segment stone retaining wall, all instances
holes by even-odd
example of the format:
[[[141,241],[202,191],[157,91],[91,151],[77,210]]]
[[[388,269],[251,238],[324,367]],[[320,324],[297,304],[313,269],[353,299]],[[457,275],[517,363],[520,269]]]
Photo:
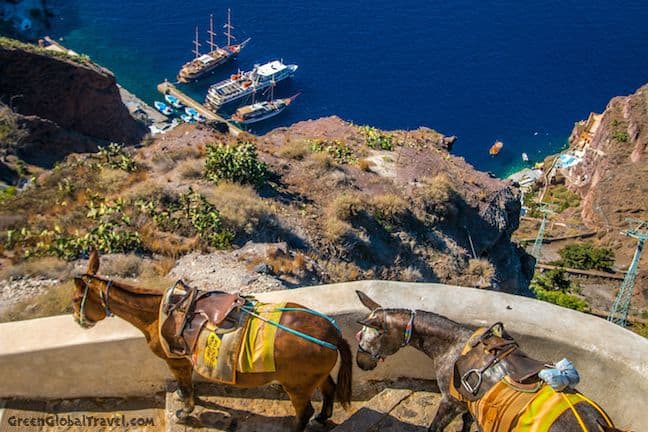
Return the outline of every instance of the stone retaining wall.
[[[525,350],[536,357],[555,362],[566,356],[575,363],[582,377],[579,389],[602,404],[619,425],[636,431],[648,430],[648,416],[644,415],[648,402],[648,340],[598,318],[526,298],[487,291],[443,285],[373,281],[362,281],[259,294],[258,299],[265,301],[291,300],[334,316],[342,327],[345,336],[355,350],[354,333],[359,329],[355,321],[367,313],[356,297],[355,290],[362,290],[384,306],[414,308],[433,311],[463,323],[476,326],[501,321],[518,337]],[[0,397],[14,397],[34,399],[148,395],[163,390],[165,381],[171,378],[165,364],[150,353],[142,336],[136,329],[120,319],[109,319],[88,330],[82,330],[68,315],[0,325]],[[354,367],[354,381],[358,389],[371,380],[410,378],[432,378],[434,373],[430,359],[411,348],[406,348],[368,373]]]

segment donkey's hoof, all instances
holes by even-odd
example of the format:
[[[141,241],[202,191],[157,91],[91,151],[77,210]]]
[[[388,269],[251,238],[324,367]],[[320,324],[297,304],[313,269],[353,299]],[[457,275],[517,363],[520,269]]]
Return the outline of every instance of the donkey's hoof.
[[[314,417],[314,421],[320,424],[321,425],[326,425],[328,421],[328,417],[321,413]]]

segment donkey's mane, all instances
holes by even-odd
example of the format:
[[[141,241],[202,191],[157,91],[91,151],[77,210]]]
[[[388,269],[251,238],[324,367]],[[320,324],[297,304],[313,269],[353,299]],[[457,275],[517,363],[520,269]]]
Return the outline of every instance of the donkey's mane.
[[[471,331],[470,327],[461,324],[442,315],[433,312],[416,309],[416,323],[415,328],[424,333],[435,334],[438,336],[448,340],[455,339],[460,334],[467,331]],[[379,310],[385,311],[387,313],[399,313],[410,314],[412,310],[401,308],[380,308]]]
[[[111,282],[113,287],[116,287],[132,294],[144,295],[159,296],[163,294],[161,291],[155,289],[147,288],[140,287],[122,282],[112,280],[104,277],[100,277],[95,275],[91,275],[92,277],[105,283]]]

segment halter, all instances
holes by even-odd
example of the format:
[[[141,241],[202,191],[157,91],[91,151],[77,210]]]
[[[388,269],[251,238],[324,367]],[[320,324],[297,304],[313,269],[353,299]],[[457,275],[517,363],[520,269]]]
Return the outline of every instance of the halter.
[[[107,284],[105,293],[99,288],[99,293],[101,304],[105,313],[106,317],[110,317],[114,316],[113,312],[110,309],[108,304],[109,298],[109,291],[112,285],[112,280],[109,280],[105,283]],[[85,311],[85,307],[89,291],[89,284],[84,281],[85,285],[84,295],[83,296],[81,302],[79,314],[79,324],[83,326],[84,323],[87,322]],[[103,282],[103,280],[94,275],[89,274],[85,274],[81,277],[88,277],[94,279],[99,280]]]
[[[405,326],[403,342],[402,341],[401,347],[407,346],[411,341],[412,336],[413,332],[413,324],[416,317],[416,310],[410,310],[410,318]],[[370,314],[368,318],[373,317],[378,310],[382,311],[384,315],[382,325],[382,329],[378,330],[381,337],[387,331],[386,324],[387,311],[381,308],[377,308]],[[374,354],[367,351],[358,343],[358,350],[363,353],[367,354],[376,360],[381,360],[383,357],[378,354]],[[366,327],[371,327],[364,324],[362,325]]]

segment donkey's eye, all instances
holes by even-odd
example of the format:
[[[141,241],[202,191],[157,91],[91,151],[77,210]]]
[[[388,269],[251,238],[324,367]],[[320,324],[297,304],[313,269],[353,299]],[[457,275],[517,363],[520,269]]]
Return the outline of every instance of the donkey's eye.
[[[381,333],[378,329],[366,326],[363,329],[363,334],[368,337],[377,337],[381,335]]]

